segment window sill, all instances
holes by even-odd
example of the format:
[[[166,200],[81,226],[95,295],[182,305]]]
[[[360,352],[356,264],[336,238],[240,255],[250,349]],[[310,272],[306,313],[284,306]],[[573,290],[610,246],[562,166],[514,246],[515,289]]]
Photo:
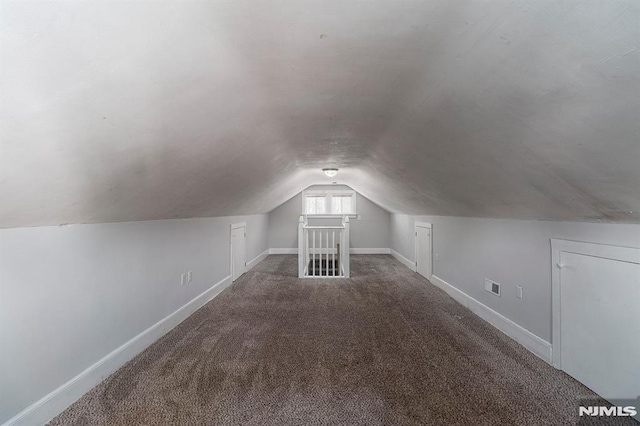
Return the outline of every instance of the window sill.
[[[306,214],[307,217],[315,219],[333,219],[342,218],[344,215],[342,214]],[[355,213],[351,213],[353,214],[349,214],[345,215],[352,218],[356,218],[357,214]],[[304,212],[303,215],[305,215]]]

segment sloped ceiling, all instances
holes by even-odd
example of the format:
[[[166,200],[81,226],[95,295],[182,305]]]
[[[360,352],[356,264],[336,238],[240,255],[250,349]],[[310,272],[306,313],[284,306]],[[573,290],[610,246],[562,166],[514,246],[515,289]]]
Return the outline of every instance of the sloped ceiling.
[[[222,1],[201,2],[2,2],[2,139],[0,189],[0,226],[7,227],[265,213],[311,184],[328,182],[319,169],[330,164],[341,168],[338,179],[391,211],[403,213],[640,223],[640,3],[636,0],[505,1],[501,0],[339,1],[324,0]]]

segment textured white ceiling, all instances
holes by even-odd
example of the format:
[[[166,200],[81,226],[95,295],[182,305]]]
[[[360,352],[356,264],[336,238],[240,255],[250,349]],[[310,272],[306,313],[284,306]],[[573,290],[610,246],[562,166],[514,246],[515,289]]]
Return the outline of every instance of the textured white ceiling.
[[[268,211],[310,184],[328,182],[319,169],[330,164],[342,169],[336,178],[391,211],[408,213],[640,223],[640,4],[637,0],[443,1],[333,1],[329,0],[217,1],[201,2],[2,2],[2,135],[0,185],[0,227],[248,214]]]

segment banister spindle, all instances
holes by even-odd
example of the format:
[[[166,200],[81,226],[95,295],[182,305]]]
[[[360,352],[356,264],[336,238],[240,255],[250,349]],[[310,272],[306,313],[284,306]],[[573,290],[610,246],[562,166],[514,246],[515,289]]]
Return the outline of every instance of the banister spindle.
[[[335,265],[336,267],[335,260],[335,230],[333,230],[332,233],[332,245],[331,243],[332,249],[332,275],[335,276]]]

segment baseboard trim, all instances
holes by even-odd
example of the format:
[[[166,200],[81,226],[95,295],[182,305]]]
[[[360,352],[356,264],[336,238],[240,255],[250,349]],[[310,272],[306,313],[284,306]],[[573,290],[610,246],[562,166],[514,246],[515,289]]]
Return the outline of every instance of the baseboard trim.
[[[298,253],[298,249],[296,248],[270,248],[269,250],[269,254],[293,254],[297,255]]]
[[[552,345],[548,342],[504,316],[463,292],[433,274],[430,280],[433,285],[442,289],[456,301],[466,307],[472,312],[499,330],[519,343],[531,352],[550,364],[552,361]]]
[[[247,263],[247,271],[251,269],[263,260],[269,255],[270,251],[271,250],[267,249],[255,258],[248,262]]]
[[[388,248],[351,248],[350,250],[350,254],[361,254],[365,255],[376,254],[390,254],[390,249]]]
[[[391,255],[411,270],[415,272],[416,271],[416,267],[415,262],[412,262],[408,259],[396,251],[392,249],[391,248],[390,253]]]
[[[469,308],[469,302],[470,296],[443,280],[433,274],[429,280],[432,284],[441,289],[451,297],[459,303],[463,305],[464,307]]]
[[[391,250],[388,248],[350,248],[350,254],[390,254]],[[298,255],[298,248],[269,248],[269,254],[287,254]],[[322,249],[322,252],[318,247],[316,250],[317,254],[321,254],[320,253],[324,254],[328,253],[326,249]],[[331,255],[335,250],[329,252]]]
[[[2,426],[15,426],[45,424],[55,417],[114,372],[195,312],[232,283],[232,276],[228,276],[211,287],[168,316],[161,320],[111,352],[76,376],[50,393],[5,422]]]

